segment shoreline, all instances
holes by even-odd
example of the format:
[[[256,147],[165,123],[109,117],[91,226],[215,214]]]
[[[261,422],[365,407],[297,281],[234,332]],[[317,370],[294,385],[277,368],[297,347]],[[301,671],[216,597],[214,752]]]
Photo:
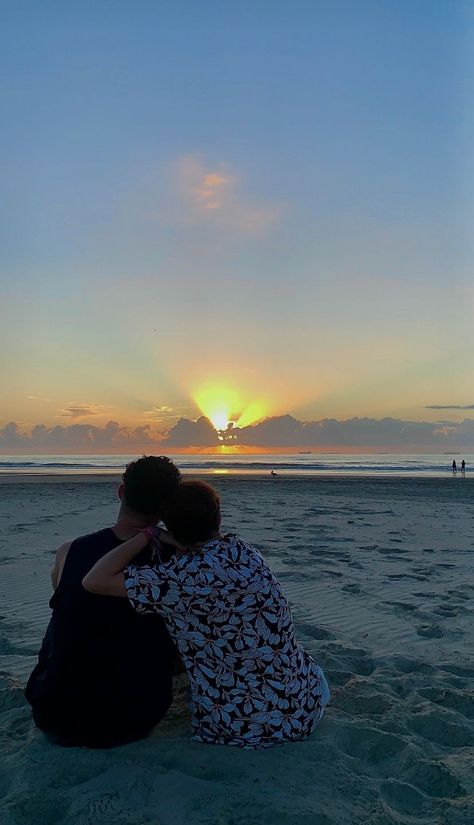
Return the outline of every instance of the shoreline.
[[[305,472],[289,470],[285,472],[279,471],[275,477],[270,476],[271,466],[268,471],[256,470],[252,471],[246,470],[195,470],[188,472],[182,472],[184,477],[193,477],[197,476],[210,480],[261,481],[276,484],[280,481],[303,482],[313,481],[318,482],[342,481],[349,482],[371,481],[379,483],[388,483],[393,481],[412,482],[427,484],[444,481],[451,482],[473,483],[474,475],[452,477],[450,473],[435,475],[395,472],[379,472],[363,473],[335,471],[330,473],[322,471]],[[63,483],[85,483],[89,482],[114,483],[120,483],[122,479],[122,473],[108,470],[95,472],[39,472],[35,473],[13,472],[0,472],[0,484]]]

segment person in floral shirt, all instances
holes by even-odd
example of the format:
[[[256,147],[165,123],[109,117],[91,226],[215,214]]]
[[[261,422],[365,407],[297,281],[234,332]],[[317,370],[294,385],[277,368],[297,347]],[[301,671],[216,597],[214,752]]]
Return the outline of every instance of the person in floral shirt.
[[[216,491],[204,481],[183,480],[162,509],[163,520],[170,534],[157,528],[149,528],[103,557],[85,577],[83,583],[87,590],[106,595],[126,596],[138,613],[156,613],[162,616],[179,650],[190,679],[193,741],[255,748],[302,740],[308,736],[322,716],[329,697],[329,689],[322,670],[297,642],[290,609],[279,582],[258,550],[237,535],[220,534],[220,504]],[[138,567],[130,562],[150,542],[153,546],[156,563]],[[174,552],[169,561],[161,562],[163,545],[172,543]]]

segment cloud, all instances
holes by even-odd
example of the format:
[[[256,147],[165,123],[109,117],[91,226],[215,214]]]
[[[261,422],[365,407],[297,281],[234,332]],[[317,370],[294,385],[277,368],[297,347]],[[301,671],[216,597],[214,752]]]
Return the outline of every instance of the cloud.
[[[49,427],[39,423],[29,431],[23,431],[17,422],[10,422],[0,429],[0,449],[58,452],[72,450],[94,453],[103,450],[122,452],[137,452],[145,448],[160,449],[166,448],[215,447],[227,443],[234,445],[268,448],[336,448],[340,450],[358,448],[393,449],[410,451],[415,448],[441,452],[445,450],[458,449],[474,450],[474,419],[466,419],[461,422],[444,421],[435,423],[405,421],[388,417],[383,419],[353,418],[345,420],[329,419],[305,422],[288,415],[266,418],[257,424],[241,428],[234,426],[226,431],[218,433],[209,419],[203,416],[195,420],[181,418],[165,433],[153,430],[149,424],[136,427],[126,427],[113,420],[103,426],[81,423]]]
[[[9,449],[19,448],[32,450],[39,449],[47,449],[53,452],[68,449],[87,450],[92,453],[105,449],[115,448],[119,451],[130,448],[141,447],[158,444],[159,440],[151,434],[149,424],[133,428],[120,426],[117,421],[109,421],[105,426],[101,427],[88,424],[72,424],[64,426],[60,425],[49,427],[43,424],[38,424],[29,432],[22,431],[16,422],[10,422],[0,430],[0,448]]]
[[[225,432],[217,433],[209,420],[204,418],[194,421],[182,418],[168,433],[163,446],[212,446],[226,442],[233,445],[274,448],[322,447],[351,448],[407,449],[420,448],[440,450],[457,447],[474,448],[474,419],[467,419],[462,422],[446,422],[438,423],[405,421],[388,417],[382,419],[364,418],[353,418],[345,420],[329,419],[306,422],[297,419],[288,414],[265,419],[258,423],[241,428],[234,426]]]
[[[76,402],[70,402],[66,407],[59,411],[59,416],[75,419],[83,417],[88,417],[98,415],[104,412],[108,408],[98,405]]]
[[[168,432],[167,436],[163,442],[163,446],[187,447],[206,446],[218,446],[220,442],[217,431],[208,418],[203,416],[194,421],[182,417]]]
[[[152,406],[149,410],[145,410],[142,414],[144,416],[158,417],[162,417],[166,418],[172,416],[177,412],[174,408],[167,406],[163,405],[161,406]]]
[[[468,419],[460,423],[446,421],[444,427],[428,422],[412,422],[387,417],[382,419],[364,418],[353,418],[345,420],[330,419],[308,422],[299,421],[290,416],[281,416],[267,419],[255,425],[244,428],[238,433],[238,442],[243,444],[273,447],[281,446],[290,447],[298,446],[352,448],[362,447],[387,448],[411,448],[418,447],[441,449],[458,444],[462,446],[474,446],[474,420]]]
[[[425,409],[442,410],[474,410],[474,403],[469,405],[429,405],[425,407]]]
[[[192,222],[211,222],[220,228],[256,235],[265,234],[279,218],[282,212],[282,204],[272,203],[255,203],[242,193],[242,185],[240,177],[223,165],[216,167],[207,167],[199,157],[188,156],[180,158],[177,164],[178,187],[188,218]]]

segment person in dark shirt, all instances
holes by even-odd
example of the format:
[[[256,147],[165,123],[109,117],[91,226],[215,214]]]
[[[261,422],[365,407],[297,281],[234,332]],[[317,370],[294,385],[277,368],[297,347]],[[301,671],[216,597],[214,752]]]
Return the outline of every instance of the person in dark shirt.
[[[172,680],[176,651],[161,616],[139,616],[127,601],[88,593],[82,586],[82,579],[100,558],[147,527],[159,523],[161,504],[175,489],[181,478],[179,469],[166,457],[145,456],[128,465],[118,490],[121,505],[115,525],[64,544],[58,549],[51,576],[54,593],[50,602],[52,614],[39,654],[38,662],[27,683],[26,698],[31,705],[35,724],[55,743],[72,746],[111,747],[145,737],[163,717],[172,701]],[[145,555],[141,563],[151,562]]]

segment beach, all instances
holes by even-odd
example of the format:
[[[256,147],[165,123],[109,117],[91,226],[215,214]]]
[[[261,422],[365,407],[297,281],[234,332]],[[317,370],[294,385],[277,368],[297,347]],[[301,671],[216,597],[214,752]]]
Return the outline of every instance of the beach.
[[[291,604],[298,638],[325,670],[333,700],[315,733],[305,742],[256,752],[190,743],[185,677],[178,677],[175,701],[166,719],[147,740],[112,750],[63,749],[48,743],[35,728],[22,693],[49,618],[50,572],[54,551],[61,542],[114,523],[117,506],[115,476],[2,476],[0,483],[0,672],[0,825],[87,825],[254,825],[401,825],[466,825],[474,820],[474,698],[473,623],[474,478],[286,477],[210,476],[222,497],[223,529],[240,534],[260,549],[280,579]]]

